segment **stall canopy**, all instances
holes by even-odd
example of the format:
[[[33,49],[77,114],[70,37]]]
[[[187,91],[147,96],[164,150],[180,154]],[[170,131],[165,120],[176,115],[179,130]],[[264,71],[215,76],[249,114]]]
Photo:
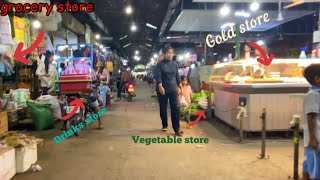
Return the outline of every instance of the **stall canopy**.
[[[297,11],[282,11],[283,19],[282,21],[277,21],[278,15],[278,11],[258,11],[253,13],[247,18],[230,15],[230,16],[222,18],[211,18],[220,13],[219,10],[183,10],[178,17],[172,26],[170,31],[191,32],[216,32],[221,31],[221,26],[227,23],[244,24],[246,19],[250,22],[250,20],[255,18],[266,13],[270,14],[269,15],[270,21],[267,23],[263,23],[250,31],[255,31],[260,32],[269,30],[287,22],[315,13],[315,11],[305,11],[301,10]]]

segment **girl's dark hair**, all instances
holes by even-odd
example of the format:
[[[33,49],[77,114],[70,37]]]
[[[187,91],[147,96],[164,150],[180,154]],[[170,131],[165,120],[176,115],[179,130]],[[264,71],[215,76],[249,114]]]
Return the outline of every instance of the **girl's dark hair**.
[[[162,49],[162,53],[165,54],[170,50],[174,50],[171,46],[167,46]]]
[[[44,62],[45,66],[45,71],[47,75],[49,71],[49,60],[54,54],[49,51],[48,50],[45,54],[45,58]]]
[[[320,64],[312,64],[307,67],[305,69],[303,75],[304,73],[304,76],[308,82],[312,85],[316,85],[315,78],[316,76],[320,77]]]
[[[187,81],[187,85],[189,85],[189,84],[188,80],[186,76],[182,75],[181,78],[181,83],[185,78]]]

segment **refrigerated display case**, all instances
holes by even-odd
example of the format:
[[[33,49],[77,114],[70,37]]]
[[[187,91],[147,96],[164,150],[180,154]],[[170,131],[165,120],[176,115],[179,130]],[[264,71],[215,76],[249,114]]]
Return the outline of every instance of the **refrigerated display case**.
[[[320,63],[320,59],[274,59],[269,66],[265,66],[253,59],[249,60],[241,60],[214,65],[210,79],[210,88],[214,90],[215,96],[215,116],[238,130],[240,123],[236,118],[238,113],[239,101],[240,98],[246,101],[247,116],[243,122],[243,131],[256,132],[261,131],[261,121],[260,117],[262,112],[262,108],[266,108],[267,112],[267,131],[288,131],[290,127],[290,122],[295,113],[303,117],[303,96],[309,91],[310,86],[303,76],[303,72],[304,68],[311,64]]]

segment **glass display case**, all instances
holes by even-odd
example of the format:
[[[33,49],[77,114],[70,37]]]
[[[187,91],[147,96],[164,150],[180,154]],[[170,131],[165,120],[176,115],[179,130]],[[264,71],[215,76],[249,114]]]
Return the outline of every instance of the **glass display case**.
[[[261,120],[260,118],[263,108],[266,108],[267,114],[267,131],[289,131],[290,125],[293,115],[297,114],[303,117],[303,101],[304,95],[308,92],[310,85],[303,76],[303,71],[308,65],[313,64],[320,63],[320,59],[274,59],[269,66],[265,66],[254,60],[242,60],[217,64],[213,66],[212,72],[209,80],[210,88],[214,90],[215,96],[215,113],[216,117],[237,129],[239,128],[239,120],[237,119],[239,103],[239,99],[244,99],[246,102],[247,116],[243,122],[243,131],[261,131]]]
[[[269,66],[265,66],[261,64],[256,60],[252,59],[253,60],[242,60],[230,62],[223,63],[214,65],[212,73],[210,77],[210,82],[218,82],[246,84],[257,83],[308,83],[303,76],[303,72],[304,68],[311,64],[316,63],[320,63],[320,59],[274,59]]]

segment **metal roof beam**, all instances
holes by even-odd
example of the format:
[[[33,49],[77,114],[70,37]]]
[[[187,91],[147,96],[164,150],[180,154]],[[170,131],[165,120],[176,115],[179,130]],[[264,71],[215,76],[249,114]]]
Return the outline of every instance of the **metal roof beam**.
[[[172,15],[175,10],[176,7],[180,1],[181,0],[172,0],[169,5],[167,11],[166,15],[162,24],[161,27],[159,35],[159,37],[163,37],[162,36],[167,27],[168,23],[169,22]]]

